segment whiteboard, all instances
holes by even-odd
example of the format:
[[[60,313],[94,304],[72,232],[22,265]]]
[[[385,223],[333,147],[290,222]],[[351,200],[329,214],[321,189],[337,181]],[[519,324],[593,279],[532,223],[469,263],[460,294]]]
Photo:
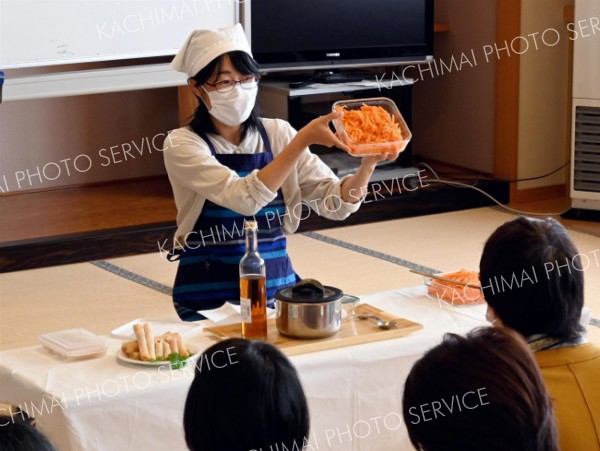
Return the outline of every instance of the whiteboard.
[[[44,66],[174,55],[193,30],[203,28],[218,28],[232,25],[238,21],[238,0],[0,0],[0,69]]]

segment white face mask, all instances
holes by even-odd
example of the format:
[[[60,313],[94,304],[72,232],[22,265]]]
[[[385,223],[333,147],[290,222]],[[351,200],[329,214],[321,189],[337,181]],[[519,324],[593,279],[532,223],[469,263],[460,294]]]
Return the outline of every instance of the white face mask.
[[[216,91],[208,91],[202,87],[209,97],[211,105],[209,112],[212,116],[221,122],[226,125],[233,126],[241,124],[248,119],[254,107],[257,94],[257,87],[250,89],[244,89],[238,83],[232,90],[224,93],[220,93]]]

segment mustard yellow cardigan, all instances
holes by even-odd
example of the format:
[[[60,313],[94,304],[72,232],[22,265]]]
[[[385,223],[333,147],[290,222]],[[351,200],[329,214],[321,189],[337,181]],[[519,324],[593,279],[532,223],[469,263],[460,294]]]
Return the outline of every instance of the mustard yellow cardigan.
[[[536,352],[535,354],[548,390],[553,400],[555,412],[558,422],[561,451],[600,451],[600,347],[590,343],[580,345]]]

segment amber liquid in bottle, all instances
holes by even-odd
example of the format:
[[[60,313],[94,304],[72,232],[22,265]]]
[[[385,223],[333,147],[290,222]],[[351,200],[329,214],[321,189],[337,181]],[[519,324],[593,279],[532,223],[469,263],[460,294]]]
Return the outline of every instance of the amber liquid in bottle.
[[[266,308],[267,304],[266,287],[266,270],[265,263],[258,253],[257,222],[249,221],[245,223],[246,252],[240,262],[239,268],[240,278],[240,302],[242,322],[241,330],[242,338],[267,340],[267,325]]]
[[[251,322],[242,322],[242,337],[252,339],[267,339],[266,297],[266,282],[265,277],[255,275],[251,275],[240,278],[240,284],[241,298],[249,300],[250,306],[250,318]]]

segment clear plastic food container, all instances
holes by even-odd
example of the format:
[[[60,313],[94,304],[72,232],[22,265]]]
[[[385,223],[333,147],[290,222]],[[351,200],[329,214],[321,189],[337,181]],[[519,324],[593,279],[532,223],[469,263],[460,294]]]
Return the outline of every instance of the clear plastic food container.
[[[427,296],[432,299],[454,306],[467,306],[479,304],[485,302],[481,288],[474,288],[479,285],[478,272],[476,271],[462,269],[459,271],[435,274],[435,275],[449,280],[453,280],[454,282],[445,281],[427,277],[425,278],[424,282],[427,287]],[[455,279],[459,273],[461,279]],[[471,275],[467,279],[465,275]]]
[[[104,355],[108,347],[107,341],[103,338],[81,328],[74,328],[40,335],[38,339],[42,345],[66,360],[74,360],[96,358]]]
[[[402,137],[398,139],[381,142],[375,142],[357,143],[352,140],[341,119],[334,119],[333,123],[338,135],[343,142],[349,146],[351,155],[359,156],[372,155],[396,151],[400,152],[404,150],[412,138],[412,135],[402,115],[394,102],[388,98],[382,97],[377,98],[371,98],[335,101],[332,107],[332,111],[337,111],[340,107],[347,111],[360,110],[365,105],[383,108],[391,117],[394,123],[398,124],[399,129]]]

